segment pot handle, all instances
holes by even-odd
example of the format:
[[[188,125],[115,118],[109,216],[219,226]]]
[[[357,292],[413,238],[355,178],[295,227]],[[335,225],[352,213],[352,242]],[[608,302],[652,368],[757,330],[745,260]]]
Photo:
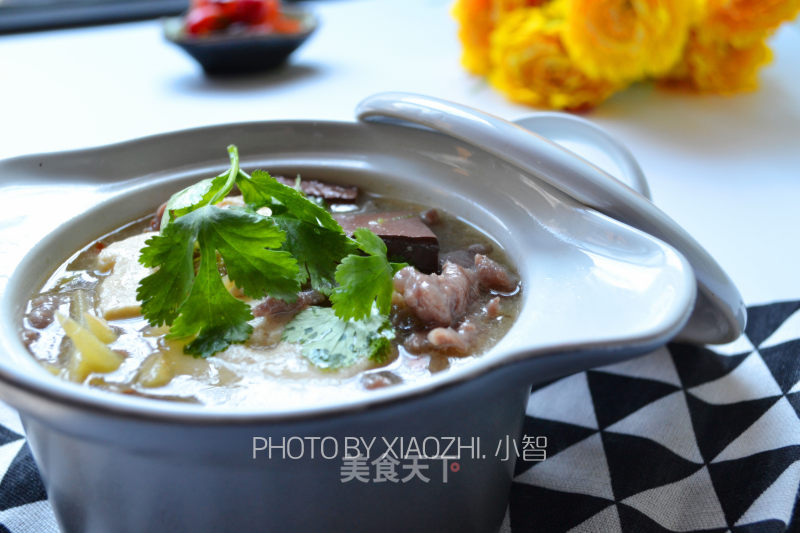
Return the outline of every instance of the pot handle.
[[[407,93],[381,93],[364,99],[356,108],[356,117],[362,121],[385,121],[423,126],[475,146],[533,175],[583,204],[645,231],[647,226],[656,226],[650,220],[668,218],[652,204],[645,208],[634,205],[640,203],[641,195],[631,188],[588,161],[537,133],[528,131],[519,125],[474,109],[441,99]],[[685,233],[680,227],[670,227],[676,233]]]
[[[746,310],[738,290],[727,275],[706,250],[681,227],[646,197],[596,166],[544,137],[498,117],[445,100],[408,93],[381,93],[366,98],[356,107],[356,115],[360,121],[385,121],[426,127],[477,147],[510,164],[537,177],[575,200],[604,214],[663,240],[682,253],[693,267],[698,283],[698,299],[688,324],[679,336],[680,340],[702,344],[731,342],[739,337],[745,326]]]
[[[574,141],[594,147],[604,153],[618,170],[620,175],[608,174],[627,185],[648,199],[653,200],[651,194],[647,180],[640,166],[627,147],[603,129],[589,121],[577,116],[556,112],[537,112],[514,120],[513,122],[529,131],[548,139],[568,150],[569,146],[564,146],[561,141]],[[570,150],[575,156],[593,164],[591,160],[583,157],[576,150]]]

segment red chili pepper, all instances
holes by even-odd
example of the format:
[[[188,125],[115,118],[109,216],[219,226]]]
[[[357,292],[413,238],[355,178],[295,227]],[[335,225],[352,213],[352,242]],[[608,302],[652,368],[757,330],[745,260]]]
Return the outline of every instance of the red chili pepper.
[[[226,29],[231,23],[240,23],[266,32],[291,33],[299,31],[300,27],[299,23],[295,20],[283,17],[280,10],[280,0],[192,0],[192,6],[186,18],[186,31],[192,35],[199,36]]]
[[[209,4],[219,8],[221,15],[221,25],[225,26],[234,21],[237,8],[237,2],[233,0],[208,0]]]
[[[267,4],[262,0],[235,0],[231,2],[235,7],[232,18],[236,21],[249,25],[254,25],[258,24],[269,14]]]
[[[258,23],[263,23],[271,21],[280,18],[280,0],[261,0],[264,6],[264,15]]]
[[[187,33],[197,36],[208,34],[225,27],[225,19],[223,11],[217,4],[209,4],[192,8],[187,15],[185,23]]]

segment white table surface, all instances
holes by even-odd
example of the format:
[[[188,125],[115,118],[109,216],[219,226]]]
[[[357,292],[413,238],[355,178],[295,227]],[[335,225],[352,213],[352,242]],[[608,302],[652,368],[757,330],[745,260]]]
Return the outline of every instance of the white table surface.
[[[321,119],[352,120],[355,104],[368,94],[389,90],[413,91],[453,100],[511,119],[535,110],[514,104],[461,69],[455,23],[449,15],[451,0],[357,0],[304,3],[318,14],[322,24],[311,40],[292,57],[290,65],[279,72],[241,79],[207,80],[193,60],[163,39],[158,21],[0,36],[0,158],[104,144],[155,133],[224,122],[273,119]],[[638,158],[649,179],[655,201],[707,247],[735,280],[748,304],[800,297],[800,84],[800,24],[785,25],[772,40],[776,60],[763,71],[759,92],[733,97],[699,96],[665,92],[644,83],[615,96],[587,115],[627,144]]]

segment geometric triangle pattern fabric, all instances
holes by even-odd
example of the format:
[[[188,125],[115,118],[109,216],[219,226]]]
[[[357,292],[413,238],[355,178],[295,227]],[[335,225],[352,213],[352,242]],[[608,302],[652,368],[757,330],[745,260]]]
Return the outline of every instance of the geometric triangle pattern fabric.
[[[737,524],[743,516],[779,477],[794,463],[800,460],[800,447],[789,447],[761,453],[739,459],[719,462],[708,465],[710,475],[729,524]],[[775,501],[775,518],[782,514],[786,501]],[[797,509],[793,508],[793,512],[796,521]]]
[[[605,428],[611,425],[643,407],[679,389],[680,388],[660,381],[625,376],[594,370],[589,370],[586,374],[594,405],[595,414],[600,428]],[[615,401],[602,401],[606,398],[615,398]]]
[[[46,492],[39,475],[28,446],[24,445],[20,449],[6,471],[0,483],[0,493],[8,496],[0,502],[0,511],[15,507],[37,502],[47,498]]]
[[[24,436],[12,431],[6,427],[0,426],[0,446],[16,441],[25,437]]]
[[[686,396],[698,445],[704,458],[708,463],[712,460],[725,448],[735,440],[775,404],[781,397],[766,398],[718,405],[708,403],[694,397],[690,392]]]
[[[627,498],[623,502],[665,527],[674,531],[683,529],[698,530],[726,527],[727,523],[725,517],[708,473],[708,468],[704,466],[692,475],[674,482],[644,491]]]
[[[12,408],[0,402],[0,427],[4,428],[9,433],[13,435],[18,435],[22,436],[25,433],[18,415]]]
[[[795,392],[791,391],[786,396],[787,399],[794,408],[796,413],[800,416],[800,391]]]
[[[630,506],[623,504],[618,504],[618,510],[622,527],[624,532],[668,533],[673,532],[674,530],[666,528],[645,514]],[[705,533],[730,533],[729,528],[715,528],[699,530]],[[691,531],[689,528],[685,528],[681,531]],[[781,532],[785,532],[785,525]]]
[[[10,468],[18,454],[25,444],[25,440],[17,440],[4,445],[0,447],[0,470],[3,474],[3,478],[5,478],[5,474]],[[0,507],[5,508],[13,508],[16,504],[16,496],[9,491],[0,492],[3,497],[0,500]]]
[[[696,463],[702,463],[703,459],[698,447],[684,391],[677,391],[651,403],[605,429],[606,433],[611,432],[637,436],[653,440],[670,451],[689,461]]]
[[[735,340],[729,343],[720,345],[714,345],[712,350],[710,350],[710,354],[715,355],[723,355],[732,356],[749,353],[755,349],[755,347],[748,337],[745,334],[741,335]],[[669,351],[674,353],[674,349]]]
[[[796,311],[779,326],[769,337],[758,345],[762,348],[766,348],[794,340],[800,337],[800,310]]]
[[[547,439],[546,451],[548,459],[553,457],[562,451],[596,433],[596,431],[585,427],[546,419],[526,417],[523,424],[522,435],[545,435]],[[515,466],[515,477],[526,471],[539,463],[527,461],[518,461]]]
[[[675,343],[639,358],[587,371],[552,382],[533,393],[522,435],[552,435],[553,449],[542,463],[519,463],[510,498],[511,531],[638,532],[680,531],[778,533],[800,530],[800,511],[796,506],[800,481],[800,302],[782,302],[750,308],[746,334],[735,342],[719,348]],[[606,471],[597,465],[605,465],[610,479],[610,493],[605,482]]]
[[[744,525],[731,528],[729,533],[783,533],[790,531],[793,533],[797,533],[797,529],[787,529],[786,524],[780,520],[772,519],[766,521],[751,523]]]
[[[780,386],[783,392],[787,392],[792,389],[794,385],[800,382],[800,365],[795,364],[794,358],[800,351],[800,339],[796,339],[791,341],[782,343],[768,347],[761,347],[759,351],[762,358],[777,382]]]
[[[612,533],[618,533],[623,531],[616,505],[611,505],[604,510],[588,519],[588,520],[569,530],[569,533],[593,533],[597,532]]]
[[[753,455],[758,453],[791,446],[800,446],[800,419],[787,399],[782,397],[761,417],[716,456],[711,463],[736,459]]]
[[[745,334],[755,346],[758,346],[779,330],[784,323],[797,311],[800,310],[800,301],[790,301],[786,302],[778,302],[765,305],[753,306],[749,307],[747,311],[747,322],[745,330]]]
[[[587,381],[587,374],[583,372],[559,380],[535,391],[531,394],[526,410],[527,415],[531,417],[552,420],[597,430],[598,425],[592,400]]]
[[[51,507],[46,499],[36,502],[17,507],[0,512],[0,521],[6,529],[0,529],[0,533],[3,531],[9,531],[12,533],[19,533],[33,530],[41,532],[58,531],[57,523]]]
[[[800,461],[796,461],[783,471],[779,478],[762,493],[741,517],[736,524],[745,524],[777,519],[786,523],[790,521],[794,503],[793,499],[797,496],[800,485]],[[782,502],[783,508],[779,507]]]
[[[512,532],[533,532],[568,531],[615,503],[613,501],[582,494],[557,491],[521,483],[513,482],[510,497],[510,522]]]
[[[682,384],[669,351],[666,346],[647,355],[606,366],[595,369],[608,373],[628,376],[638,378],[645,378],[657,381],[661,381],[680,388]]]
[[[616,499],[623,500],[638,493],[683,479],[695,473],[703,465],[690,462],[650,439],[608,432],[603,432],[602,438],[611,476],[612,485]]]
[[[538,386],[529,397],[522,435],[547,438],[546,459],[537,463],[518,458],[503,532],[687,532],[780,533],[800,530],[800,512],[796,503],[800,477],[800,300],[749,307],[745,336],[730,344],[716,348],[674,343],[640,358],[582,372]],[[0,533],[58,533],[43,485],[22,435],[22,427],[13,411],[0,404]]]
[[[734,354],[722,357],[711,349],[699,346],[679,344],[669,345],[669,350],[673,359],[683,387],[688,389],[720,378],[728,374],[737,366],[751,353],[752,349],[738,354]]]
[[[683,479],[638,493],[624,500],[625,504],[636,509],[658,523],[666,529],[675,530],[687,529],[692,530],[702,530],[726,527],[727,523],[707,469],[705,466],[693,474]]]
[[[727,374],[715,380],[707,382],[689,389],[692,395],[708,403],[718,404],[729,403],[738,403],[747,400],[779,396],[783,393],[760,353],[754,351],[749,355],[733,370]]]
[[[612,500],[614,496],[612,489],[609,469],[602,449],[603,443],[599,432],[581,441],[557,454],[550,456],[515,478],[516,481],[563,492],[580,493]]]

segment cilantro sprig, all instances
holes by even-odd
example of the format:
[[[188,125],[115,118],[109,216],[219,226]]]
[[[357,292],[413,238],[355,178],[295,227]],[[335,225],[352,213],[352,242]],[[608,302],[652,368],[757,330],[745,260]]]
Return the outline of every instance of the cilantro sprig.
[[[251,177],[244,174],[238,185],[247,204],[255,208],[269,206],[273,214],[273,219],[287,235],[284,249],[290,252],[298,261],[300,265],[301,284],[310,279],[311,287],[327,295],[332,291],[334,285],[336,265],[345,257],[356,251],[357,245],[345,235],[341,227],[327,210],[306,198],[301,192],[294,188],[282,184],[263,171],[256,170]],[[364,317],[369,313],[371,305],[361,311],[360,316]]]
[[[319,325],[340,333],[352,334],[359,342],[351,345],[352,351],[374,358],[388,349],[391,329],[386,319],[390,309],[393,273],[402,266],[387,262],[385,244],[369,230],[360,227],[350,239],[327,210],[304,196],[300,191],[282,184],[262,170],[249,175],[240,168],[237,147],[228,146],[230,168],[216,177],[205,179],[174,194],[167,203],[162,219],[161,233],[147,240],[140,256],[140,263],[155,270],[140,282],[137,292],[144,316],[152,326],[170,325],[169,338],[191,338],[184,351],[195,356],[208,357],[235,343],[244,343],[252,333],[250,306],[231,295],[225,285],[222,272],[248,297],[258,299],[268,295],[292,302],[304,284],[330,296],[333,308],[297,316],[325,318]],[[222,208],[217,205],[235,188],[240,189],[246,206]],[[309,356],[313,363],[326,366],[320,357]],[[271,213],[268,217],[256,211],[267,206]],[[341,356],[341,345],[333,350]]]
[[[147,240],[140,257],[141,264],[158,270],[141,280],[136,296],[142,303],[143,314],[152,325],[171,324],[169,338],[196,336],[184,349],[189,354],[207,356],[224,349],[232,343],[245,342],[253,331],[248,322],[252,317],[249,306],[231,295],[223,283],[218,266],[218,254],[224,263],[228,276],[248,297],[261,298],[267,294],[286,299],[292,299],[300,288],[297,262],[289,252],[275,249],[283,243],[286,235],[268,218],[252,212],[206,205],[177,218],[158,235]],[[195,272],[195,249],[200,258]]]
[[[391,298],[393,290],[393,276],[396,271],[406,265],[390,263],[387,258],[387,249],[385,243],[372,232],[364,228],[359,228],[354,231],[353,237],[358,247],[365,255],[352,254],[343,259],[335,271],[335,276],[338,286],[334,288],[330,297],[336,315],[343,319],[359,319],[365,316],[364,309],[370,310],[374,301],[380,314],[388,315],[391,307]]]
[[[282,334],[282,340],[300,344],[303,355],[319,368],[325,370],[334,370],[355,364],[364,356],[375,362],[383,362],[391,351],[391,340],[396,336],[388,318],[375,310],[370,316],[362,320],[341,320],[332,308],[310,307],[297,315],[285,328]]]
[[[161,227],[165,228],[173,220],[201,207],[218,203],[230,193],[240,172],[238,151],[235,146],[229,145],[228,150],[230,162],[229,169],[216,177],[205,179],[174,194],[167,203],[161,222]]]

